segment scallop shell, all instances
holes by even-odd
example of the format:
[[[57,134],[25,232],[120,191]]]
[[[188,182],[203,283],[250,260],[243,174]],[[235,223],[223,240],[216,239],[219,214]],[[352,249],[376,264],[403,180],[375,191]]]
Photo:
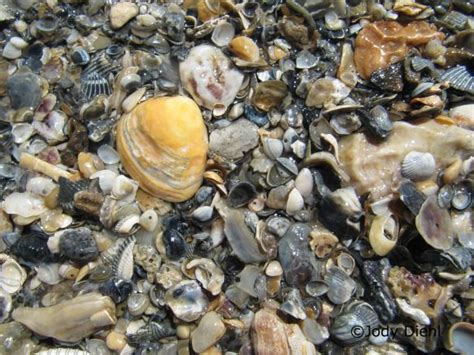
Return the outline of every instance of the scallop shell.
[[[120,279],[125,280],[130,280],[133,275],[133,268],[134,264],[133,257],[133,250],[136,240],[134,236],[132,236],[125,239],[119,239],[117,243],[106,251],[102,256],[106,262],[110,263],[115,276]]]
[[[448,81],[451,87],[458,90],[468,92],[466,93],[474,94],[474,74],[470,73],[466,66],[457,65],[457,66],[451,68],[446,71],[441,77],[441,81]]]
[[[189,199],[197,190],[201,184],[205,167],[208,143],[207,132],[199,108],[191,99],[181,96],[151,99],[140,104],[129,114],[124,116],[120,121],[117,132],[117,147],[123,164],[128,173],[139,183],[141,188],[155,196],[171,202],[179,202]]]
[[[86,98],[91,99],[97,96],[101,95],[105,95],[109,96],[111,94],[111,90],[110,85],[107,79],[95,72],[89,74],[82,80],[81,87],[82,91],[86,97]]]
[[[432,154],[413,151],[406,155],[402,163],[401,172],[403,176],[412,180],[416,181],[428,179],[435,171],[436,167],[436,163],[434,158]]]

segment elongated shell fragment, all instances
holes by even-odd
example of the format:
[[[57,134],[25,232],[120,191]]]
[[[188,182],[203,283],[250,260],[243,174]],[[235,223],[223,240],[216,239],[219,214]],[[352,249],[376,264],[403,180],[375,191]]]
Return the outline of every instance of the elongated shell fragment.
[[[138,105],[131,113],[124,116],[119,123],[117,133],[117,147],[123,164],[126,170],[133,178],[139,182],[141,188],[153,195],[168,201],[179,202],[189,199],[197,190],[201,184],[206,161],[208,145],[207,131],[198,106],[189,98],[181,96],[150,99]]]

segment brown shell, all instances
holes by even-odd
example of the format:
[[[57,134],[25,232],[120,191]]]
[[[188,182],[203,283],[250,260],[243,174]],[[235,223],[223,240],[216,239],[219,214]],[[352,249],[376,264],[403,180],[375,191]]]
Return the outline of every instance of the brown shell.
[[[171,202],[178,202],[186,200],[193,196],[201,184],[206,163],[208,144],[207,131],[199,108],[193,100],[183,96],[175,96],[150,99],[138,105],[131,113],[124,116],[119,123],[117,131],[117,148],[126,171],[139,183],[141,188],[155,196]]]

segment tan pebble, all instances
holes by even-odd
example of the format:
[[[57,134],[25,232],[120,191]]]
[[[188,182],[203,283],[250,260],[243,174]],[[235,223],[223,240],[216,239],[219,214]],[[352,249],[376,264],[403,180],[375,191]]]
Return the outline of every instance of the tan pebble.
[[[200,353],[200,354],[205,355],[221,355],[222,353],[222,352],[218,347],[214,346],[212,346],[206,350]]]
[[[112,6],[110,10],[110,17],[111,27],[114,29],[118,29],[124,26],[126,23],[137,15],[138,15],[139,9],[137,5],[133,3],[127,2],[120,2],[122,3],[117,3]]]
[[[289,53],[280,48],[276,46],[270,46],[268,50],[269,51],[269,55],[272,60],[277,61],[286,57],[289,56]]]
[[[277,260],[272,260],[267,266],[265,272],[267,276],[278,276],[282,275],[283,271],[281,265]]]
[[[461,171],[462,167],[462,160],[458,158],[457,160],[446,168],[443,174],[443,181],[445,184],[449,184],[453,182],[454,182],[459,175]]]
[[[90,178],[90,176],[99,171],[104,169],[104,165],[102,161],[94,154],[85,152],[81,152],[78,156],[78,163],[79,169],[82,175],[86,178]]]
[[[441,124],[448,125],[454,125],[456,122],[451,118],[443,115],[439,115],[435,117],[435,121]]]
[[[177,328],[177,334],[178,338],[182,339],[186,339],[189,338],[191,331],[190,326],[186,325],[178,325]]]
[[[144,212],[140,217],[140,224],[145,230],[150,231],[154,231],[157,225],[158,221],[158,216],[156,212],[152,209],[149,209]]]
[[[195,352],[201,353],[212,346],[220,340],[224,336],[226,329],[220,315],[215,312],[211,311],[211,312],[206,313],[200,321],[198,326],[192,335],[192,347]]]
[[[120,352],[125,346],[127,344],[125,335],[112,331],[107,335],[106,342],[107,347],[111,350]]]
[[[59,191],[59,187],[55,187],[44,199],[44,205],[50,209],[55,209],[58,205],[58,199]]]
[[[273,277],[268,277],[267,280],[267,293],[272,297],[276,295],[280,289],[281,285],[281,276],[275,276]]]
[[[229,46],[230,51],[237,56],[242,59],[249,62],[254,62],[258,61],[260,56],[258,47],[253,40],[248,37],[244,36],[235,37],[230,43]]]

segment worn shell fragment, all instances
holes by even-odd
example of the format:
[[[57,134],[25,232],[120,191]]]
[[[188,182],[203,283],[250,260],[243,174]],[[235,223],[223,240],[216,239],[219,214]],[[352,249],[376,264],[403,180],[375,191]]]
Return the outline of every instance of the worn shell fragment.
[[[208,305],[208,299],[202,291],[199,285],[196,281],[188,280],[180,282],[166,292],[165,299],[166,304],[170,307],[176,317],[187,322],[191,322],[198,319],[206,312]]]
[[[390,252],[395,246],[397,242],[399,230],[398,221],[395,216],[390,213],[386,213],[375,217],[371,224],[369,234],[369,241],[376,254],[380,256],[384,256]]]
[[[211,310],[211,312],[206,313],[200,321],[198,326],[193,333],[191,338],[193,350],[197,353],[202,353],[220,340],[224,336],[226,329],[225,325],[222,321],[221,317],[215,312]]]
[[[418,231],[426,242],[434,248],[445,250],[450,249],[454,241],[454,236],[451,218],[448,211],[439,207],[436,196],[430,196],[424,202],[416,218],[416,226]]]
[[[252,323],[251,334],[251,338],[254,351],[259,354],[269,354],[282,355],[290,353],[287,336],[286,337],[285,325],[275,313],[267,309],[260,309],[255,315]]]
[[[25,325],[38,334],[66,342],[76,342],[90,335],[100,328],[106,327],[115,324],[116,320],[115,315],[115,306],[110,298],[96,293],[88,293],[50,307],[37,308],[21,307],[15,309],[12,315],[13,319]]]
[[[211,110],[217,107],[228,107],[233,101],[242,84],[244,76],[238,70],[234,68],[229,58],[226,57],[221,50],[215,47],[207,45],[202,45],[192,48],[187,58],[180,65],[180,75],[181,81],[184,87],[192,96],[197,103],[202,106]]]
[[[23,268],[13,259],[4,254],[0,254],[0,262],[2,263],[0,266],[0,288],[7,292],[11,294],[15,293],[20,290],[23,284],[26,280],[27,275]]]
[[[117,132],[117,146],[124,166],[128,173],[139,183],[141,188],[154,195],[165,200],[174,202],[183,201],[191,197],[201,185],[202,177],[204,171],[207,151],[207,134],[200,111],[194,102],[186,97],[177,96],[175,97],[165,97],[147,100],[136,107],[132,112],[121,119]]]

